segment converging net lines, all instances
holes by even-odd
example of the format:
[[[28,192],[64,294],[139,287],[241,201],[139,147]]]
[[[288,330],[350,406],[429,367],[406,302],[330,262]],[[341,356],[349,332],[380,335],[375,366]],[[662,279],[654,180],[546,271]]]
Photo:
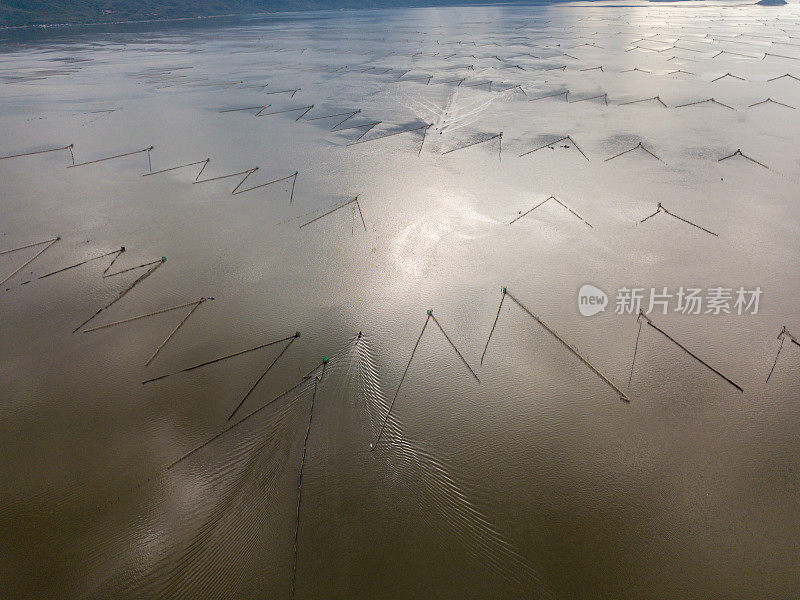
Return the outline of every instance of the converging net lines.
[[[559,334],[524,305],[505,287],[501,288],[502,293],[501,302],[493,325],[486,343],[481,360],[482,361],[485,356],[488,346],[496,327],[505,297],[508,296],[514,303],[543,327],[586,366],[591,370],[603,381],[615,391],[624,402],[630,402],[629,397],[621,389],[602,373]]]
[[[668,334],[662,329],[655,325],[649,317],[640,309],[637,318],[641,326],[642,321],[661,334],[690,356],[741,392],[744,392],[743,388],[729,378],[700,358],[694,353],[688,349],[674,338]],[[634,357],[631,366],[631,375],[628,382],[632,379],[636,356],[636,352],[634,352]],[[637,336],[637,348],[638,346],[638,334]]]
[[[377,436],[374,442],[370,444],[370,451],[374,450],[379,442],[384,431],[401,388],[427,326],[432,319],[469,372],[476,381],[480,382],[479,378],[472,367],[471,367],[445,331],[439,322],[433,314],[433,310],[429,309],[422,329],[416,341],[409,359],[392,400],[389,405],[387,412],[383,420]]]
[[[788,339],[793,344],[800,347],[800,341],[787,330],[786,326],[783,326],[777,337],[780,342],[779,348],[774,360],[773,364],[766,379],[766,383],[768,383],[777,365],[781,353],[784,347],[784,342]]]

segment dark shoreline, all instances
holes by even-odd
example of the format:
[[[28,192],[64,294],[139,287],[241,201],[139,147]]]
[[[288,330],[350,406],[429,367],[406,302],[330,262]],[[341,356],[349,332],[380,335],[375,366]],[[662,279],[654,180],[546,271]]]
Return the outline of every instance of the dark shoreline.
[[[568,3],[575,0],[506,0],[495,2],[484,0],[435,0],[431,1],[421,0],[370,0],[360,5],[345,4],[341,5],[319,6],[312,2],[305,5],[278,7],[258,10],[254,8],[209,14],[186,14],[178,16],[149,17],[144,14],[140,17],[134,16],[111,19],[93,18],[82,20],[57,20],[8,25],[2,23],[3,18],[0,13],[0,31],[36,30],[71,27],[117,25],[198,21],[231,17],[250,17],[328,12],[358,11],[373,9],[453,7],[481,7],[524,4],[535,5]],[[577,0],[594,3],[598,0]]]

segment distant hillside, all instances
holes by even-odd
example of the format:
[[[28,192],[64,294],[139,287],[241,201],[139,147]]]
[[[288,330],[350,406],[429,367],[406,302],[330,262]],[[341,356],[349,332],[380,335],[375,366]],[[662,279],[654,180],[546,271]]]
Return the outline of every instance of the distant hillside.
[[[479,0],[294,0],[0,0],[0,26],[70,23],[97,23],[129,20],[162,19],[207,16],[268,11],[273,12],[331,9],[348,9],[402,6],[437,5],[478,3]],[[483,5],[493,0],[481,0]]]

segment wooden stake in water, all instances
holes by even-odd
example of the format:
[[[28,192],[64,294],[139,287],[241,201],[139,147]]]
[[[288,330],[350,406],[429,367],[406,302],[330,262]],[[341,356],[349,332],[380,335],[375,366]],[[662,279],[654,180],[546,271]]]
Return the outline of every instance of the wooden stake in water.
[[[154,145],[149,147],[139,150],[93,160],[75,164],[69,165],[66,168],[71,168],[90,165],[110,160],[126,157],[141,153],[147,153],[149,166],[150,164],[150,152],[154,149]],[[152,169],[150,165],[150,172]]]
[[[234,112],[246,111],[251,110],[255,110],[259,112],[268,108],[272,105],[270,104],[266,105],[251,106],[238,108],[220,110],[219,113],[222,114]]]
[[[770,98],[755,103],[748,106],[748,108],[752,108],[761,105],[769,103],[777,105],[794,110],[796,109],[796,107],[780,102],[774,100]]]
[[[145,367],[149,366],[163,348],[175,334],[199,307],[203,303],[208,299],[206,298],[202,298],[197,301],[189,312],[176,326],[165,339],[156,349],[148,359],[145,364]]]
[[[160,174],[184,168],[199,165],[203,165],[201,169],[196,178],[197,179],[210,161],[210,158],[205,158],[207,159],[190,163],[168,168],[150,172],[143,174],[144,177],[149,176]]]
[[[746,81],[746,79],[732,74],[731,73],[727,73],[723,75],[716,78],[711,81],[712,83],[720,80],[726,78],[731,78],[736,79],[742,81]]]
[[[426,128],[423,133],[423,135],[422,139],[418,153],[418,157],[421,156],[421,152],[423,148],[427,133],[428,129],[429,128]]]
[[[126,247],[122,246],[112,260],[106,267],[103,271],[102,274],[104,277],[107,273],[115,263],[121,254],[125,252],[125,248]]]
[[[537,151],[547,148],[553,149],[553,147],[561,142],[568,141],[574,146],[587,161],[589,161],[588,157],[571,137],[568,135],[523,153],[518,156],[522,157]]]
[[[166,261],[166,257],[163,257],[141,275],[107,304],[96,311],[96,312],[80,325],[73,330],[73,333],[75,333],[101,313],[120,300],[138,284],[150,275]],[[125,271],[119,271],[121,272],[113,274],[115,275]],[[131,269],[126,269],[126,271]]]
[[[66,146],[35,151],[24,152],[0,157],[0,160],[3,160],[17,158],[30,156],[59,151],[65,150],[69,150],[71,157],[73,166],[74,164],[74,156],[73,152],[74,144],[71,144]]]
[[[575,211],[560,200],[552,195],[540,202],[524,213],[521,213],[511,221],[509,223],[510,225],[524,217],[550,200],[553,200],[591,228],[593,228],[593,226]]]
[[[609,105],[608,104],[607,92],[603,94],[597,95],[573,101],[570,103],[576,103],[598,99],[600,98],[604,100],[605,105]]]
[[[357,109],[352,111],[341,113],[332,114],[323,116],[308,118],[307,121],[312,121],[325,119],[335,117],[343,116],[347,116],[348,119],[357,114],[361,112],[360,109]]]
[[[225,435],[275,403],[296,391],[306,384],[306,379],[302,380],[249,413],[241,419],[229,425],[202,443],[196,446],[178,458],[167,465],[160,471],[159,475],[163,475],[172,469]],[[324,367],[324,362],[318,365],[315,370]],[[304,392],[300,391],[295,399]],[[150,481],[153,477],[148,477],[146,481]]]
[[[290,98],[292,98],[297,92],[301,91],[301,88],[293,88],[295,89],[277,90],[279,91],[264,92],[266,96],[267,95],[273,95],[285,93],[290,93]]]
[[[293,599],[296,595],[296,585],[298,546],[299,528],[301,512],[302,492],[302,484],[308,441],[310,434],[310,430],[313,419],[313,413],[315,398],[318,389],[318,385],[324,375],[327,362],[327,357],[323,361],[323,367],[322,374],[314,379],[314,387],[311,400],[311,404],[308,423],[305,435],[299,471],[296,516],[296,523],[294,535],[294,549],[293,560],[292,581],[291,586]]]
[[[296,339],[300,337],[299,331],[295,335],[278,355],[267,367],[261,375],[249,389],[239,403],[228,417],[228,422],[232,419],[253,391],[282,356]]]
[[[469,371],[472,376],[479,382],[481,382],[474,370],[473,370],[434,316],[433,312],[430,308],[427,312],[427,316],[421,332],[415,344],[398,386],[380,428],[377,436],[374,442],[370,444],[370,451],[375,449],[383,433],[405,378],[429,321],[433,320],[459,358]]]
[[[557,97],[564,95],[565,101],[570,102],[568,101],[569,89],[564,91],[555,93],[531,99],[530,101],[534,101]]]
[[[466,360],[450,338],[434,315],[432,310],[428,310],[428,315],[434,322],[437,326],[457,355],[461,361],[476,380],[476,381],[480,382],[479,378],[475,372],[470,366]]]
[[[297,333],[295,335],[258,345],[254,347],[239,351],[219,357],[170,373],[143,381],[142,384],[146,384],[187,372],[226,360],[281,343],[289,341],[297,337]]]
[[[436,84],[441,84],[456,83],[458,88],[465,80],[465,78],[456,78],[458,79],[445,80],[437,82]]]
[[[144,314],[97,326],[83,330],[83,333],[87,333],[143,319],[188,307],[193,307],[207,299],[202,297],[201,299],[161,309]],[[208,298],[209,300],[213,300],[213,298]]]
[[[298,111],[304,111],[298,119],[303,116],[315,106],[313,105],[303,106],[303,107],[267,112],[260,111],[254,115],[258,117],[273,115],[286,113]]]
[[[358,208],[358,211],[362,221],[365,231],[367,230],[362,212],[358,200],[359,196],[357,196],[352,199],[316,217],[300,225],[300,229],[315,222],[351,204],[355,204]]]
[[[636,339],[635,344],[629,379],[628,386],[626,387],[630,388],[630,384],[631,385],[635,362],[638,350],[638,346],[642,328],[642,322],[643,321],[639,320],[639,326]]]
[[[335,130],[340,132],[363,128],[364,130],[356,139],[355,141],[359,141],[365,136],[374,128],[382,123],[382,121],[376,121],[367,123],[345,127]]]
[[[770,170],[768,166],[742,153],[741,149],[737,149],[734,153],[731,154],[718,159],[718,163],[738,156],[743,158],[760,166],[768,170]]]
[[[14,248],[2,251],[0,251],[0,256],[22,250],[50,243],[58,240],[61,236],[56,236],[58,237],[54,238],[40,242],[37,242]]]
[[[736,110],[730,106],[717,101],[713,98],[709,98],[704,100],[692,102],[675,106],[675,108],[687,107],[706,103],[710,103],[718,105],[731,110]]]
[[[103,277],[106,278],[112,277],[121,274],[142,268],[158,264],[164,262],[165,259],[163,258],[153,261],[152,261],[135,266],[123,269],[119,271],[113,273],[107,274],[107,270],[103,272]]]
[[[800,77],[795,76],[788,73],[785,74],[777,77],[775,77],[767,80],[767,82],[770,82],[782,79],[783,78],[788,78],[793,79],[797,81],[800,81]]]
[[[657,210],[640,221],[639,223],[642,223],[655,216],[659,214],[659,213],[663,213],[668,215],[703,231],[719,238],[718,234],[717,234],[701,226],[675,214],[663,207],[663,205],[659,202],[657,205]]]
[[[341,121],[337,122],[337,124],[332,127],[332,130],[334,130],[348,120],[361,112],[361,111],[362,110],[358,109]]]
[[[630,398],[608,378],[604,375],[595,367],[558,333],[537,316],[517,299],[505,287],[501,289],[503,295],[500,308],[506,295],[513,301],[526,313],[536,321],[591,370],[610,387],[619,394],[621,401],[630,402]],[[486,344],[483,355],[485,356],[486,351],[496,326],[500,311],[498,308],[498,313]]]
[[[360,139],[354,142],[348,143],[347,146],[351,146],[359,144],[381,140],[390,137],[407,133],[418,131],[422,129],[426,130],[432,126],[432,124],[428,124],[417,127],[376,137],[365,140]]]
[[[257,166],[246,170],[230,174],[203,179],[199,179],[199,173],[193,184],[209,182],[225,179],[242,175],[244,176],[232,191],[233,195],[244,182],[248,178],[260,168]],[[202,168],[200,172],[201,174],[203,169]]]
[[[81,266],[90,262],[104,258],[108,256],[114,255],[114,259],[112,261],[103,273],[105,274],[116,259],[121,253],[125,251],[125,247],[123,246],[117,250],[93,257],[80,262],[57,270],[38,277],[41,279]]]
[[[240,194],[271,185],[275,183],[292,179],[292,183],[290,199],[290,205],[292,201],[294,189],[298,173],[296,170],[293,174],[264,183],[240,190],[238,189],[244,181],[244,178],[237,186],[232,193],[235,194]]]
[[[777,364],[779,357],[784,345],[785,340],[788,339],[794,344],[800,347],[800,341],[787,330],[784,325],[777,338],[780,342],[778,353],[777,353],[771,369],[765,382],[768,383],[775,368]]]
[[[643,321],[676,345],[690,356],[713,372],[741,392],[743,392],[743,388],[701,359],[695,354],[653,323],[641,309],[640,310],[637,319],[638,321],[645,320]],[[633,372],[633,363],[631,369]]]
[[[604,160],[604,162],[607,162],[622,156],[630,152],[640,149],[652,157],[656,159],[661,162],[665,162],[662,159],[649,150],[643,146],[641,141],[635,146],[625,151],[619,153],[615,155]]]
[[[446,151],[441,154],[444,155],[460,150],[461,150],[480,144],[488,142],[495,139],[498,139],[500,144],[499,155],[501,158],[502,148],[502,138],[503,132],[492,135],[489,137],[454,148]]]
[[[41,245],[45,245],[45,247],[38,251],[33,257],[26,261],[10,274],[0,281],[0,285],[4,284],[39,257],[40,256],[55,243],[61,240],[61,236],[57,236],[57,237],[41,242],[30,244],[20,247],[0,252],[0,255],[12,253],[21,250],[34,247]]]
[[[620,106],[631,105],[633,104],[647,102],[655,100],[664,107],[667,108],[667,105],[661,100],[659,96],[654,96],[654,97],[643,99],[625,102],[619,104]]]

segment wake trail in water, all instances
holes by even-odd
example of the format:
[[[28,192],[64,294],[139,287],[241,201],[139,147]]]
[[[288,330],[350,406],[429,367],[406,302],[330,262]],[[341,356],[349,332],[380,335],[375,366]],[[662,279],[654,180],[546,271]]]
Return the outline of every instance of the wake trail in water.
[[[237,558],[230,550],[232,541],[238,546],[236,553],[245,553],[255,542],[261,528],[254,526],[273,498],[274,485],[279,475],[291,467],[287,463],[290,454],[291,436],[287,435],[288,423],[295,407],[295,399],[284,406],[266,422],[244,435],[232,450],[223,453],[221,464],[206,471],[197,491],[200,498],[182,518],[192,532],[185,541],[172,544],[152,566],[143,567],[131,566],[132,561],[117,565],[87,598],[131,598],[220,597],[224,594],[227,570],[236,568]],[[211,493],[217,498],[209,509],[204,505]]]
[[[424,492],[421,496],[430,501],[435,511],[447,524],[460,543],[477,562],[490,570],[494,575],[514,584],[529,598],[553,598],[554,594],[532,567],[494,525],[484,511],[471,499],[473,495],[468,484],[454,473],[452,468],[442,459],[438,458],[405,435],[403,423],[393,413],[388,419],[385,428],[386,437],[373,454],[385,463],[385,469],[414,479]],[[372,439],[389,409],[389,402],[381,386],[379,369],[366,336],[362,336],[353,347],[353,354],[347,362],[352,362],[356,370],[357,400],[354,404],[360,413],[359,418],[367,427],[364,431],[366,438]]]
[[[310,398],[316,376],[321,372],[321,364],[294,391],[288,400],[283,399],[266,419],[231,432],[236,439],[233,446],[229,444],[210,459],[214,466],[203,465],[209,458],[205,447],[185,463],[175,463],[167,468],[167,472],[180,465],[181,475],[192,482],[178,481],[177,486],[188,485],[194,501],[188,512],[180,515],[182,529],[190,531],[188,536],[167,548],[152,566],[140,566],[136,557],[129,557],[114,566],[86,596],[90,598],[175,598],[224,597],[231,582],[230,574],[241,568],[241,564],[252,558],[253,550],[261,546],[266,532],[274,532],[267,521],[270,510],[274,510],[280,483],[296,476],[296,466],[293,461],[294,450],[300,437],[302,411],[297,410],[298,403]],[[283,557],[280,550],[263,559],[263,569],[275,571],[275,579],[285,579],[281,571],[284,560],[288,561],[290,543],[286,542],[287,557]],[[187,462],[199,462],[186,476]],[[117,540],[110,540],[108,546],[116,546]],[[158,529],[150,523],[149,528]]]

